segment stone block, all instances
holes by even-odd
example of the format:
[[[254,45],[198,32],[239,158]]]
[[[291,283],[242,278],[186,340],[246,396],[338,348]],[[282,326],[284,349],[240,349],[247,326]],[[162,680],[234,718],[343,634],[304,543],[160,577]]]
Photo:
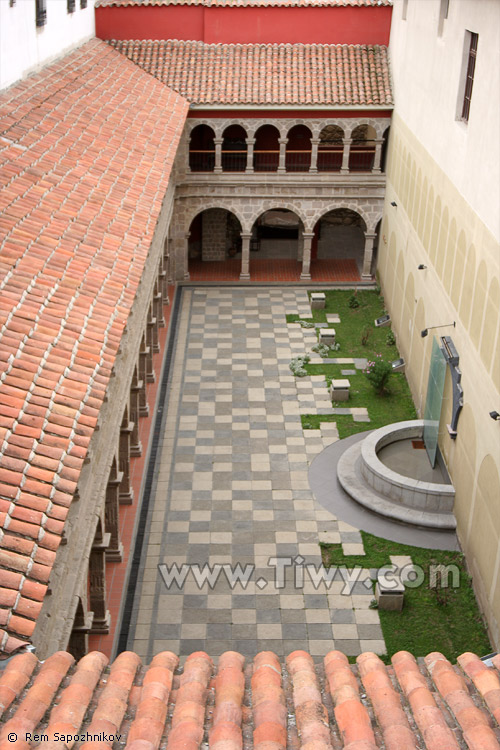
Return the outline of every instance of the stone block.
[[[375,596],[379,609],[397,611],[402,611],[404,602],[404,584],[394,578],[389,581],[385,581],[382,576],[377,582],[375,589]],[[389,589],[386,584],[390,585]]]
[[[333,379],[330,388],[330,394],[332,401],[347,401],[349,398],[350,381],[347,379]]]
[[[326,300],[324,293],[311,293],[310,297],[311,301],[311,309],[324,309]]]
[[[319,330],[319,344],[325,344],[331,346],[335,344],[335,339],[336,333],[334,328],[323,328]]]

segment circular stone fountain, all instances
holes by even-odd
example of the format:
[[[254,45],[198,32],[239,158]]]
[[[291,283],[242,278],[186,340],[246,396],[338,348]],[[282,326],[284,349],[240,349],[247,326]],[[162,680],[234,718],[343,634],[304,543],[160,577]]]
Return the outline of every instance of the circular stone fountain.
[[[425,452],[414,446],[422,441],[424,420],[413,420],[391,424],[370,433],[361,441],[347,449],[338,462],[337,475],[340,483],[346,492],[359,503],[372,511],[398,521],[425,527],[444,529],[456,529],[456,522],[453,512],[455,491],[444,470],[433,470]],[[439,481],[427,481],[437,475]],[[419,457],[414,456],[412,451],[419,452]]]

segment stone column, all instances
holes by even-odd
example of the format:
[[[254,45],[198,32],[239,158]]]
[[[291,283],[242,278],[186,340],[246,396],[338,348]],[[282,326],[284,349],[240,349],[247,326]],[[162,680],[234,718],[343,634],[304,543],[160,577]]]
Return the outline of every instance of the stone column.
[[[367,280],[371,280],[371,268],[373,252],[373,247],[376,234],[365,233],[365,243],[363,265],[362,275],[362,279]]]
[[[318,139],[312,138],[311,141],[312,152],[311,153],[311,163],[309,171],[311,173],[318,173],[318,168],[317,164],[318,160],[318,148],[320,141],[319,137]]]
[[[147,400],[146,382],[147,370],[147,363],[148,349],[145,337],[143,334],[139,354],[139,366],[138,371],[140,388],[139,393],[139,414],[141,417],[145,417],[149,416],[149,408]]]
[[[163,312],[163,305],[162,282],[162,272],[159,268],[157,279],[155,283],[154,290],[153,298],[154,308],[154,314],[158,322],[158,327],[165,327],[165,323],[166,324]]]
[[[155,373],[153,363],[153,320],[151,314],[151,306],[148,310],[148,316],[146,324],[146,373],[146,382],[155,382]]]
[[[303,248],[302,271],[300,276],[300,280],[306,281],[311,280],[310,268],[311,256],[311,246],[314,233],[304,232],[303,235]]]
[[[215,156],[214,173],[222,173],[222,150],[223,138],[214,138],[215,150]]]
[[[119,442],[119,470],[122,474],[122,480],[119,486],[119,500],[120,504],[132,504],[133,500],[133,491],[130,479],[130,441],[133,427],[133,423],[128,420],[128,410],[126,407],[120,429]]]
[[[157,353],[160,351],[158,335],[158,322],[154,312],[154,296],[153,300],[150,304],[148,310],[147,329],[148,341],[148,345],[153,353]],[[151,369],[152,377],[150,380],[150,372],[148,372],[148,378],[150,382],[154,382],[155,376],[152,366],[152,361],[151,363]]]
[[[111,618],[107,608],[106,595],[105,554],[110,538],[110,534],[106,532],[103,536],[97,535],[91,550],[89,561],[89,600],[90,608],[94,614],[91,630],[91,634],[109,634]]]
[[[277,172],[283,175],[286,171],[286,145],[289,139],[285,138],[279,138],[279,144],[280,148],[278,169]]]
[[[254,138],[246,138],[247,150],[247,158],[246,173],[254,173],[253,161],[254,151],[254,147],[256,139]]]
[[[189,267],[189,245],[190,231],[185,235],[184,242],[185,240],[184,257],[184,280],[190,280]]]
[[[123,546],[121,539],[119,520],[119,487],[123,478],[123,473],[118,471],[117,460],[113,458],[106,489],[105,506],[105,529],[110,535],[110,539],[109,544],[106,550],[106,560],[114,562],[121,562],[123,558]]]
[[[140,441],[139,432],[140,400],[140,392],[142,385],[138,377],[137,367],[134,367],[133,375],[130,390],[130,419],[133,426],[131,435],[130,454],[132,456],[139,457],[142,453],[142,446]]]
[[[241,267],[240,280],[250,280],[249,261],[250,263],[250,247],[251,233],[243,232],[241,233],[242,247],[242,260]]]
[[[67,649],[74,657],[77,661],[88,653],[88,635],[91,631],[93,616],[93,612],[85,612],[83,606],[81,598],[78,596],[78,604],[72,630]]]
[[[372,173],[381,173],[381,156],[383,143],[383,139],[376,139],[375,142],[375,149],[374,162],[372,170]]]
[[[349,166],[350,148],[352,143],[352,139],[343,139],[343,155],[341,168],[340,173],[345,174],[349,173]]]

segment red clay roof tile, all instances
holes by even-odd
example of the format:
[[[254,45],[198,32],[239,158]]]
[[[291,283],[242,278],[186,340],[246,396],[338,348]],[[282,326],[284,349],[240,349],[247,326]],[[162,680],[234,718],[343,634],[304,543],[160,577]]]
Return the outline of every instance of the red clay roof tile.
[[[198,41],[160,40],[112,40],[108,43],[149,73],[185,97],[194,105],[287,105],[364,106],[393,107],[387,47],[375,45],[274,44],[208,44]]]
[[[398,679],[373,653],[362,654],[352,666],[341,652],[331,651],[321,663],[315,663],[306,652],[292,652],[283,664],[272,652],[260,652],[245,669],[245,657],[232,651],[221,655],[215,667],[208,655],[198,652],[189,656],[181,670],[175,653],[159,652],[146,668],[136,654],[122,652],[108,668],[106,656],[93,651],[74,665],[70,655],[59,652],[40,665],[34,655],[26,652],[11,659],[0,677],[0,713],[7,719],[0,733],[0,743],[9,731],[17,732],[21,741],[24,733],[36,731],[50,736],[40,747],[44,750],[58,750],[52,738],[56,732],[67,734],[86,731],[88,740],[80,746],[85,750],[109,750],[113,744],[108,735],[122,733],[120,744],[136,750],[156,750],[160,745],[167,750],[198,750],[203,739],[212,750],[299,750],[385,750],[470,748],[474,750],[499,750],[500,726],[486,709],[475,686],[438,653],[417,662],[403,651],[392,658]],[[491,690],[498,679],[498,672],[467,653],[458,660],[476,675],[492,677]],[[431,677],[442,696],[436,700],[429,687]],[[98,732],[105,732],[109,737],[99,739]],[[15,747],[25,748],[23,741]]]
[[[184,100],[96,39],[0,93],[0,121],[4,137],[0,144],[0,160],[4,177],[0,198],[0,321],[0,374],[2,378],[0,427],[3,431],[3,456],[0,462],[0,502],[6,533],[0,545],[0,562],[26,592],[31,584],[43,598],[66,516],[103,400],[122,334],[144,266],[188,106]],[[26,637],[27,627],[18,615],[9,618],[7,628]],[[17,647],[17,641],[2,633],[1,646]]]

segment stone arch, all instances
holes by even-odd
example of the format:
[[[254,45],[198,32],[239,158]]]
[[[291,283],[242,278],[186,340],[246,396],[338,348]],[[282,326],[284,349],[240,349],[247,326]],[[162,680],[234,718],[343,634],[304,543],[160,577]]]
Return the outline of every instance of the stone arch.
[[[468,251],[465,267],[467,271],[464,275],[463,287],[462,288],[460,300],[460,317],[465,328],[468,330],[470,325],[470,318],[471,306],[474,290],[476,271],[476,253],[474,244],[471,244]]]
[[[235,206],[230,200],[226,205],[224,201],[215,199],[213,200],[204,201],[202,205],[194,206],[190,205],[188,210],[186,207],[184,231],[185,235],[189,233],[189,228],[193,220],[204,211],[208,209],[223,209],[234,214],[241,224],[243,232],[249,231],[249,223],[245,221],[243,216],[238,206]]]
[[[312,231],[318,221],[327,213],[337,210],[349,209],[361,217],[365,225],[365,231],[369,233],[374,233],[376,225],[382,214],[377,215],[376,219],[369,218],[362,205],[352,202],[342,202],[342,205],[337,205],[324,207],[316,212],[308,222],[305,222],[306,231]]]
[[[457,251],[457,226],[455,218],[453,217],[450,224],[443,271],[443,284],[449,296],[450,294],[453,275],[453,269]]]
[[[430,248],[430,241],[434,210],[434,190],[432,185],[431,185],[427,196],[426,203],[425,222],[423,240],[424,247],[430,258],[431,257]]]
[[[243,231],[250,231],[257,220],[262,214],[270,210],[281,210],[285,209],[296,214],[303,224],[305,231],[312,231],[307,228],[307,221],[300,208],[294,204],[287,201],[282,201],[269,199],[261,202],[260,204],[247,219],[245,223],[246,229]]]
[[[466,246],[465,233],[461,229],[456,246],[456,253],[452,284],[451,289],[451,298],[454,305],[457,310],[459,309],[460,295],[465,268]]]
[[[437,196],[434,205],[431,235],[430,238],[430,242],[429,255],[432,263],[436,265],[436,254],[438,243],[441,219],[441,201],[440,196]]]
[[[278,128],[272,124],[267,123],[261,125],[255,130],[254,159],[253,165],[256,172],[276,172],[279,165],[279,156],[280,146],[279,141],[281,136]]]
[[[224,128],[222,135],[223,140],[221,154],[221,163],[223,172],[245,172],[247,164],[247,131],[243,125],[239,123],[231,124]]]
[[[418,237],[422,243],[423,239],[426,214],[426,209],[428,197],[428,186],[427,177],[424,177],[423,185],[421,190],[420,201],[417,230]]]
[[[500,288],[497,276],[493,277],[490,284],[486,300],[486,306],[482,330],[481,346],[480,351],[481,358],[487,370],[491,369],[493,354],[496,349],[494,345],[498,337],[498,328],[500,316]]]
[[[261,210],[254,220],[252,227],[250,249],[258,252],[258,259],[302,260],[304,223],[298,212],[292,209],[280,206],[272,208]],[[250,269],[252,264],[252,258],[250,258]]]
[[[188,263],[203,261],[224,261],[242,251],[241,242],[242,226],[241,222],[233,211],[218,207],[206,207],[195,215],[189,225],[188,252]]]
[[[498,499],[500,492],[499,472],[495,461],[491,454],[486,454],[481,463],[477,478],[476,491],[469,532],[467,541],[469,554],[472,553],[472,570],[481,580],[484,594],[487,595],[491,588],[494,579],[497,553],[500,534],[500,515],[498,511]]]
[[[487,271],[484,259],[479,266],[474,287],[474,297],[472,307],[472,312],[469,332],[474,345],[479,351],[483,322],[483,315],[485,306],[485,302],[487,290]]]
[[[211,126],[203,123],[199,123],[190,130],[189,139],[189,166],[191,171],[196,172],[213,172],[215,164],[215,131]]]
[[[286,172],[308,172],[311,164],[312,143],[311,145],[312,134],[311,130],[305,125],[301,123],[290,128],[287,134],[285,165]]]
[[[221,137],[222,123],[216,120],[207,118],[194,119],[188,119],[186,123],[186,133],[189,138],[193,130],[200,125],[204,125],[210,128],[214,131],[216,138]]]
[[[437,245],[436,252],[435,265],[437,274],[443,282],[443,271],[448,237],[449,223],[449,211],[446,205],[443,208],[440,225],[439,238]]]
[[[415,185],[415,189],[412,206],[411,218],[414,229],[417,231],[420,205],[422,198],[422,174],[421,169],[419,166],[417,173]]]
[[[328,171],[332,171],[339,172],[342,166],[343,154],[344,129],[337,124],[328,124],[320,131],[319,136],[317,167],[319,172]]]
[[[358,125],[352,130],[351,137],[352,141],[349,154],[349,171],[360,172],[369,172],[373,169],[375,153],[375,141],[377,138],[377,133],[374,127],[366,122]]]
[[[358,211],[343,207],[324,212],[314,225],[314,237],[311,255],[311,259],[342,259],[356,262],[359,272],[362,273],[365,243],[366,223]]]
[[[414,225],[415,205],[416,181],[416,169],[415,164],[413,158],[410,158],[410,167],[408,205],[408,212],[411,224]]]

